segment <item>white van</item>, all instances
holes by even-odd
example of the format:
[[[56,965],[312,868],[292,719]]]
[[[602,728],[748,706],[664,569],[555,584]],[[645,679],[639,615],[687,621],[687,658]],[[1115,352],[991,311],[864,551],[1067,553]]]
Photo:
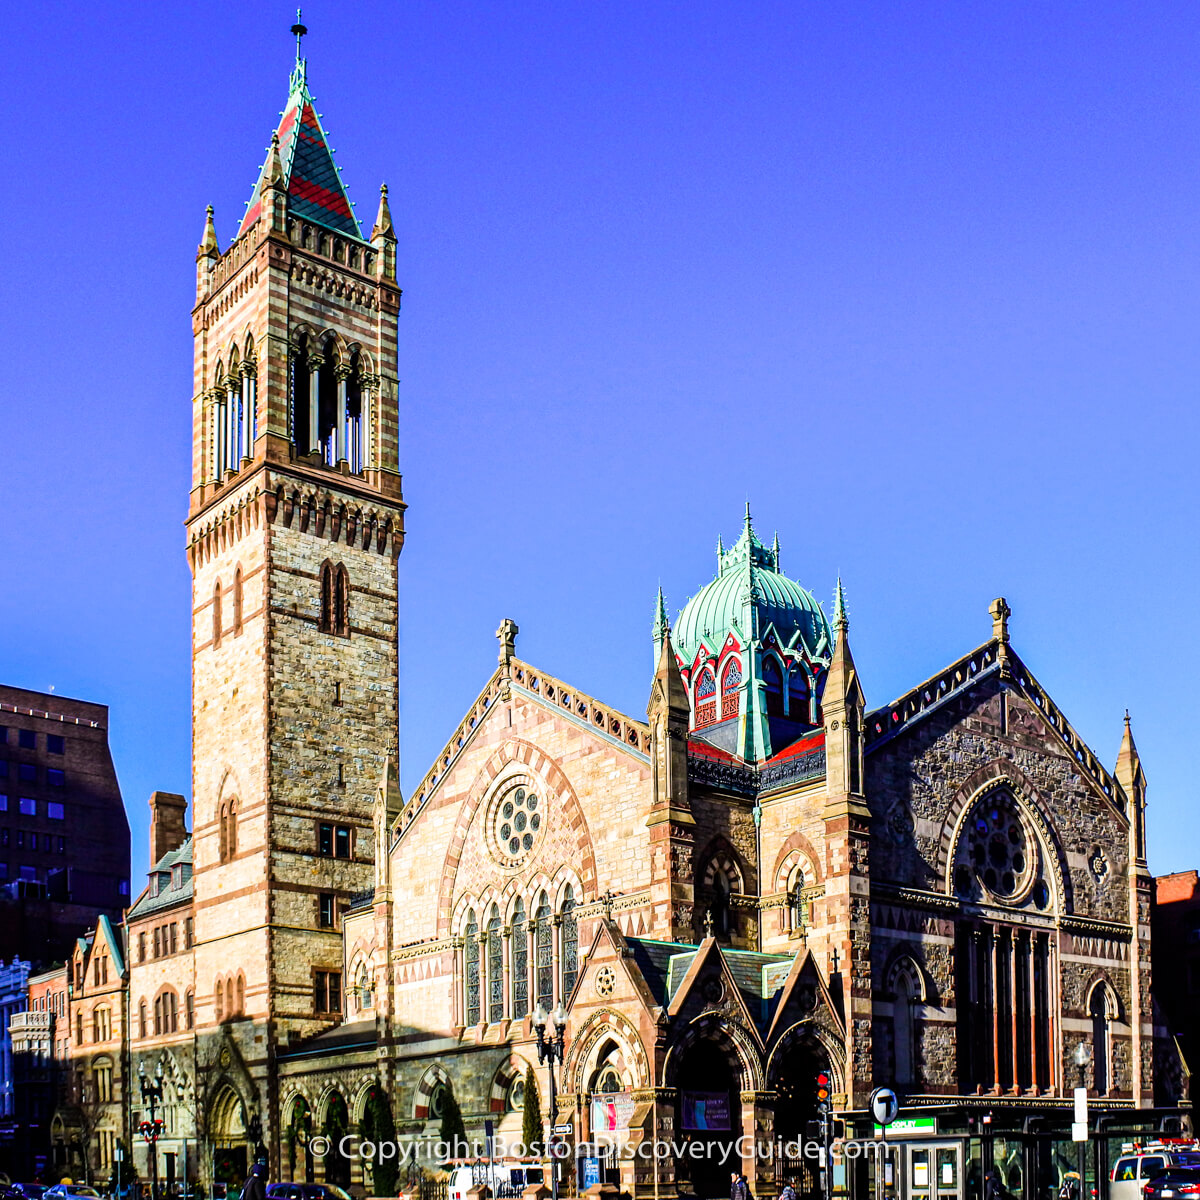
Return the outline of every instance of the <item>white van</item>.
[[[544,1169],[540,1163],[509,1162],[496,1162],[490,1165],[486,1160],[468,1165],[457,1166],[452,1171],[448,1187],[448,1200],[466,1200],[468,1190],[475,1186],[486,1185],[492,1192],[493,1196],[504,1200],[520,1196],[529,1184],[544,1182]]]
[[[1147,1182],[1161,1174],[1166,1168],[1174,1166],[1200,1167],[1200,1150],[1150,1147],[1138,1153],[1123,1155],[1115,1162],[1110,1177],[1109,1200],[1142,1200],[1143,1188]]]

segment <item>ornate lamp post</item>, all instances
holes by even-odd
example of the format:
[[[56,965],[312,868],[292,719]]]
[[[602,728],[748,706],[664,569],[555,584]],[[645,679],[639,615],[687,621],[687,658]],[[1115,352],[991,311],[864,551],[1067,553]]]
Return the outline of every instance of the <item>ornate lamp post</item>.
[[[549,1091],[549,1109],[551,1125],[556,1121],[557,1115],[555,1064],[563,1062],[565,1047],[565,1028],[568,1014],[561,1004],[549,1015],[540,1002],[533,1015],[533,1022],[537,1040],[539,1063],[548,1063]],[[558,1200],[558,1179],[557,1160],[553,1154],[552,1147],[548,1147],[551,1151],[551,1184],[552,1200]],[[547,1027],[552,1020],[553,1024],[549,1031]]]
[[[1079,1088],[1083,1090],[1086,1097],[1087,1081],[1086,1073],[1091,1056],[1089,1048],[1085,1041],[1081,1040],[1077,1045],[1074,1054],[1074,1062],[1079,1074]],[[1086,1155],[1087,1141],[1079,1141],[1078,1147],[1079,1200],[1085,1200],[1086,1190],[1085,1183]],[[1084,1115],[1086,1125],[1086,1098]]]
[[[158,1108],[162,1101],[163,1091],[163,1068],[161,1059],[156,1068],[153,1082],[147,1075],[144,1061],[139,1063],[139,1076],[142,1100],[150,1108],[150,1119],[141,1122],[139,1130],[149,1147],[151,1171],[151,1195],[154,1200],[158,1199],[158,1182],[157,1143],[163,1131],[163,1122],[157,1115]]]

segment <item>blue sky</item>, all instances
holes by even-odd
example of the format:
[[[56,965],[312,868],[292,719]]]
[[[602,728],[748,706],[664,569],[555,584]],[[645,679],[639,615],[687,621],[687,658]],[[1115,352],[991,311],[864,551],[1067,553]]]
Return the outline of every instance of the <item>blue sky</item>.
[[[403,785],[412,788],[493,668],[499,619],[517,619],[521,656],[634,715],[645,711],[654,590],[661,581],[673,613],[713,574],[716,536],[735,537],[747,496],[762,534],[780,533],[783,566],[828,605],[838,571],[845,578],[857,661],[870,704],[883,704],[988,637],[991,597],[1008,597],[1014,646],[1103,760],[1113,765],[1127,706],[1149,778],[1151,866],[1157,873],[1200,866],[1190,700],[1197,663],[1197,383],[1200,365],[1200,9],[1188,4],[804,5],[793,3],[320,3],[305,6],[309,77],[351,196],[369,226],[380,180],[388,181],[400,239],[402,444],[410,539],[400,560]],[[144,869],[148,792],[189,789],[189,583],[182,526],[188,490],[194,253],[209,202],[224,246],[235,231],[287,91],[293,12],[284,5],[111,4],[8,6],[0,58],[8,88],[0,314],[10,348],[2,376],[8,464],[0,479],[0,679],[109,703],[113,749],[134,831],[134,870]]]

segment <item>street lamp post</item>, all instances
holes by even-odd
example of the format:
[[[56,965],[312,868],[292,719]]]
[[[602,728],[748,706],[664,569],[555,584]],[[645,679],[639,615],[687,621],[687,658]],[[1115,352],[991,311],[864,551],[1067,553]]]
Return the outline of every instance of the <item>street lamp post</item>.
[[[555,1062],[561,1063],[564,1057],[567,1014],[561,1003],[550,1015],[540,1002],[532,1018],[537,1040],[539,1063],[548,1063],[550,1120],[552,1127],[557,1116],[555,1070]],[[558,1179],[557,1160],[553,1152],[553,1131],[550,1146],[551,1184],[552,1200],[558,1200]],[[553,1026],[548,1032],[547,1026],[552,1020]]]
[[[158,1107],[161,1103],[163,1094],[163,1068],[161,1059],[156,1068],[153,1082],[146,1074],[144,1062],[139,1063],[139,1078],[143,1103],[148,1104],[150,1111],[150,1120],[141,1122],[139,1130],[149,1147],[151,1170],[151,1192],[152,1200],[158,1200],[157,1142],[163,1131],[163,1122],[157,1115]]]
[[[1091,1057],[1087,1043],[1081,1040],[1077,1045],[1074,1055],[1074,1062],[1079,1074],[1079,1089],[1083,1091],[1084,1101],[1084,1123],[1086,1131],[1086,1095],[1087,1083],[1086,1072]],[[1087,1141],[1078,1141],[1079,1200],[1085,1200],[1086,1189],[1085,1185],[1086,1175],[1086,1153]]]

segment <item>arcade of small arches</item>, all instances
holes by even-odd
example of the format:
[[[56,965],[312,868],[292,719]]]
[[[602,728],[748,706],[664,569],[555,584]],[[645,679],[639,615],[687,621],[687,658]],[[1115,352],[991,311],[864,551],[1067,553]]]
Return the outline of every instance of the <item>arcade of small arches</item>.
[[[340,1153],[339,1144],[345,1135],[357,1132],[365,1134],[363,1127],[368,1105],[373,1099],[387,1103],[386,1093],[374,1078],[360,1086],[350,1099],[337,1085],[329,1085],[315,1098],[298,1091],[285,1098],[280,1106],[283,1117],[281,1167],[288,1181],[330,1183],[344,1188],[363,1181],[361,1159],[351,1160]],[[318,1134],[330,1140],[330,1151],[322,1157],[312,1154],[311,1138]]]
[[[502,918],[500,902],[481,903],[468,899],[460,901],[455,944],[455,970],[462,1007],[461,1023],[466,1027],[524,1017],[539,1005],[548,1010],[568,1000],[575,987],[579,971],[579,934],[575,885],[569,882],[562,886],[554,907],[547,889],[541,888],[528,903],[522,895],[511,899]]]
[[[369,357],[360,347],[346,347],[334,333],[319,334],[301,329],[294,336],[290,358],[288,405],[289,437],[296,455],[335,469],[344,463],[350,474],[362,474],[372,462],[371,427],[372,395],[380,390],[381,379],[372,372]]]
[[[220,482],[227,472],[237,472],[251,456],[257,429],[258,364],[253,339],[248,333],[240,352],[237,344],[230,347],[224,360],[218,358],[208,396],[207,410],[208,414],[211,475],[212,482]]]
[[[375,270],[376,254],[372,249],[359,245],[352,241],[338,236],[316,225],[290,216],[286,224],[287,235],[294,245],[323,257],[329,258],[354,270],[370,275]]]
[[[215,1016],[218,1022],[236,1020],[245,1015],[245,979],[243,973],[239,971],[236,975],[231,975],[223,978],[219,977],[215,980],[213,992]]]
[[[184,993],[182,1006],[177,992],[168,986],[162,989],[149,1006],[144,997],[138,1003],[138,1037],[142,1039],[176,1033],[182,1028],[190,1031],[195,1025],[195,1012],[194,991],[189,988]]]

